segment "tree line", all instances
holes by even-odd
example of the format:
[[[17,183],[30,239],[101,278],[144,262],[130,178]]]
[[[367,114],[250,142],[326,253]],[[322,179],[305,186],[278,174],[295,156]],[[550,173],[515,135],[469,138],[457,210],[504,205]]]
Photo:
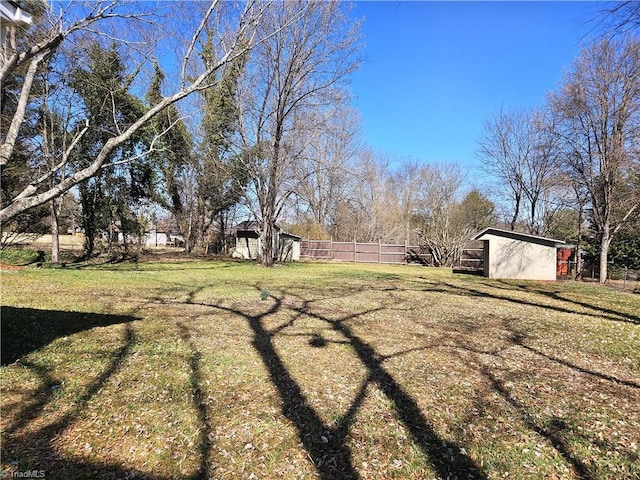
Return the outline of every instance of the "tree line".
[[[348,5],[337,2],[231,2],[132,3],[116,1],[71,3],[56,7],[34,1],[16,2],[34,16],[33,25],[7,25],[0,61],[2,203],[0,214],[4,242],[11,232],[50,229],[54,236],[70,222],[85,233],[85,255],[92,255],[100,238],[113,248],[120,248],[119,238],[138,237],[151,225],[163,224],[181,234],[186,251],[221,251],[231,225],[249,217],[256,221],[262,240],[262,263],[271,266],[277,257],[275,239],[276,221],[302,236],[343,240],[421,243],[429,250],[437,265],[451,265],[474,232],[491,225],[571,241],[584,250],[595,244],[604,281],[611,252],[640,263],[640,158],[640,42],[632,34],[637,25],[637,10],[630,1],[605,14],[615,33],[588,44],[567,71],[559,88],[550,94],[545,105],[528,110],[506,107],[486,121],[477,154],[485,171],[498,181],[495,186],[470,185],[461,165],[421,163],[418,159],[399,159],[371,151],[360,138],[358,113],[351,108],[348,78],[361,62],[361,25],[350,18]]]
[[[587,46],[566,72],[560,87],[549,94],[545,105],[531,110],[504,109],[486,123],[483,136],[479,142],[479,155],[487,171],[500,181],[500,191],[509,207],[509,224],[512,231],[517,225],[532,234],[555,234],[562,239],[571,239],[579,247],[589,243],[597,249],[601,282],[606,280],[609,254],[614,238],[622,242],[627,255],[638,248],[640,232],[640,40],[634,37],[616,38],[607,37]],[[636,253],[631,261],[638,264]]]

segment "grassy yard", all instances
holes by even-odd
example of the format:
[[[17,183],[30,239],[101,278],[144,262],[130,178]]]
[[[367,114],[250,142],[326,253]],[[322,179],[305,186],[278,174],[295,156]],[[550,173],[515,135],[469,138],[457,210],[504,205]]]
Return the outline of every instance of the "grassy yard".
[[[2,272],[2,357],[1,380],[2,469],[14,472],[43,471],[48,479],[255,479],[259,478],[382,479],[640,479],[640,296],[589,284],[496,281],[420,267],[341,264],[292,264],[266,269],[247,263],[187,261],[48,269],[29,268]]]

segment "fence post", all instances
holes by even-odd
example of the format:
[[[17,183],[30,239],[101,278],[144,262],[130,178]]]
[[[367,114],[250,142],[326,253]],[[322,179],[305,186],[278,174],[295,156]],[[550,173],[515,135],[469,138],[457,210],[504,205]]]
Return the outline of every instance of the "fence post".
[[[380,265],[381,261],[381,254],[382,256],[381,248],[381,242],[379,239],[378,244],[378,262]]]

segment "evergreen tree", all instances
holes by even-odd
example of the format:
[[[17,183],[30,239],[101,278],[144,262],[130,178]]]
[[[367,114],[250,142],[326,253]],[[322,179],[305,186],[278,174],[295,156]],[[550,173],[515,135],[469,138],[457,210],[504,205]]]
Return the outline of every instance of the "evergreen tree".
[[[241,156],[233,148],[231,140],[238,130],[239,110],[236,99],[238,80],[245,67],[247,59],[244,55],[230,64],[214,87],[201,91],[204,105],[202,128],[204,136],[201,144],[198,175],[199,216],[202,220],[198,232],[198,243],[208,251],[208,245],[206,241],[207,233],[217,222],[218,228],[214,243],[215,250],[219,253],[223,245],[226,230],[225,213],[229,212],[242,198],[248,179],[248,172]],[[211,49],[206,48],[202,55],[205,64],[212,63],[214,59]]]
[[[186,194],[185,175],[194,166],[193,141],[175,105],[171,105],[155,117],[149,126],[151,135],[161,135],[156,142],[156,151],[150,154],[150,158],[156,167],[158,177],[158,188],[154,195],[154,200],[173,216],[178,227],[185,239],[185,248],[188,253],[193,247],[191,231],[190,201]],[[154,61],[154,75],[146,99],[151,106],[162,100],[162,85],[166,76],[158,64]]]
[[[141,200],[149,197],[152,177],[151,167],[145,159],[127,161],[145,149],[146,135],[142,130],[111,153],[109,165],[96,175],[80,184],[79,189],[82,212],[82,223],[85,233],[85,255],[91,255],[94,249],[94,242],[99,232],[108,232],[109,246],[114,246],[120,231],[126,239],[127,235],[140,233],[141,227],[135,212],[135,207]],[[125,66],[115,46],[105,49],[95,42],[91,47],[86,68],[79,68],[72,72],[71,85],[80,97],[86,117],[89,121],[89,129],[81,140],[81,144],[75,153],[74,160],[79,167],[89,164],[105,143],[145,111],[142,102],[128,92],[133,77],[127,75]]]

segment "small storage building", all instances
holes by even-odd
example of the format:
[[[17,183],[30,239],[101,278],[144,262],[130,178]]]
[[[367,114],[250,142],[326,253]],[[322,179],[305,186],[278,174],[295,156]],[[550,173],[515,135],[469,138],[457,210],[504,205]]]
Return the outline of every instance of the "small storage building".
[[[565,243],[559,240],[489,227],[477,234],[473,239],[483,241],[484,276],[491,278],[510,279],[541,280],[555,281],[557,264],[557,245]]]
[[[232,255],[237,258],[250,259],[256,260],[260,258],[262,250],[262,240],[260,236],[259,224],[256,222],[246,221],[239,224],[236,228],[236,246]],[[274,231],[274,250],[276,253],[278,261],[300,261],[300,256],[301,238],[286,231],[276,223]]]

